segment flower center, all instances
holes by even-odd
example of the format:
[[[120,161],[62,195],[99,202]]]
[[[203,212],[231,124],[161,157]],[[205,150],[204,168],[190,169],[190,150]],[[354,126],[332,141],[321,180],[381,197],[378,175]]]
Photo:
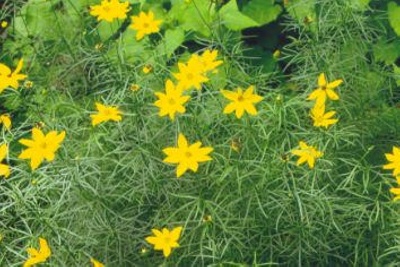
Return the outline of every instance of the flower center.
[[[47,149],[48,146],[46,142],[42,142],[40,145],[40,148],[45,149],[43,150]]]
[[[192,157],[192,153],[190,151],[186,151],[185,154],[186,157],[188,158]]]
[[[143,26],[145,28],[147,28],[151,25],[148,23],[144,23]]]
[[[164,237],[164,241],[167,245],[168,244],[171,242],[171,238],[169,237]]]
[[[175,105],[176,103],[176,101],[172,98],[171,97],[168,101],[169,104],[171,105]]]
[[[187,78],[188,80],[192,80],[194,77],[192,73],[188,73],[190,74],[187,74]]]
[[[105,12],[109,12],[111,10],[109,6],[104,6],[103,9]]]
[[[239,103],[240,102],[243,102],[244,101],[244,97],[241,95],[239,95],[237,99]]]
[[[321,86],[321,88],[322,90],[326,90],[327,88],[327,86],[325,85],[323,86]]]

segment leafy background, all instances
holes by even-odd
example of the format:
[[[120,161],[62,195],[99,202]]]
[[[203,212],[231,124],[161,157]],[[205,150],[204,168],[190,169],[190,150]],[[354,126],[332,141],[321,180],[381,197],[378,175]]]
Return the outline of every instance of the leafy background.
[[[48,238],[53,254],[47,266],[86,266],[91,256],[110,266],[206,266],[333,265],[390,266],[399,263],[399,223],[398,204],[393,201],[388,189],[396,183],[388,172],[383,172],[384,156],[400,139],[399,107],[400,65],[400,3],[396,1],[295,0],[283,1],[262,0],[237,1],[131,0],[131,16],[142,10],[151,10],[164,21],[162,32],[140,42],[135,40],[133,31],[128,28],[129,20],[110,23],[98,22],[88,14],[88,6],[99,3],[95,0],[31,0],[27,1],[5,1],[0,12],[0,19],[9,21],[10,26],[1,33],[1,62],[13,67],[21,56],[25,61],[24,71],[35,84],[32,89],[9,90],[0,95],[0,110],[12,114],[14,127],[11,132],[2,131],[3,142],[12,143],[8,162],[13,168],[12,177],[0,181],[0,266],[20,266],[27,256],[25,250],[41,236]],[[176,69],[177,62],[186,60],[191,54],[208,47],[218,49],[224,64],[200,93],[194,92],[186,113],[173,123],[157,116],[154,93],[163,89],[164,82]],[[43,122],[43,130],[66,130],[67,137],[55,161],[32,173],[26,163],[16,160],[21,148],[16,140],[29,135],[31,128]],[[200,171],[176,180],[173,168],[163,163],[162,148],[172,145],[178,132],[184,132],[193,143],[196,139],[214,147],[213,161],[200,167]],[[305,98],[316,86],[316,77],[324,71],[330,80],[341,78],[345,81],[339,92],[341,99],[330,106],[339,113],[340,122],[326,131],[313,128],[308,114],[311,104]],[[252,83],[265,100],[258,105],[259,116],[238,120],[222,114],[223,103],[219,91],[223,88],[247,87]],[[166,260],[143,241],[153,228],[178,226],[184,226],[179,248]],[[314,170],[296,166],[290,152],[300,140],[306,140],[326,152]],[[89,115],[94,109],[95,100],[117,105],[125,112],[121,123],[91,127]],[[229,147],[233,139],[241,145],[239,154]],[[151,74],[143,75],[142,68],[147,64],[154,66]],[[134,82],[142,89],[134,94],[129,88]],[[203,221],[206,215],[211,215],[212,222]],[[280,58],[273,55],[280,50]]]

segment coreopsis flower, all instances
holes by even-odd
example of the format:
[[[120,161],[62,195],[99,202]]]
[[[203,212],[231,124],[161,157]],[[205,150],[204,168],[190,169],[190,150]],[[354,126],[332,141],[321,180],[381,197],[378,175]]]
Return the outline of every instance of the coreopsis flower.
[[[0,116],[0,124],[1,124],[8,130],[12,129],[11,128],[12,123],[11,121],[11,117],[7,114],[3,114],[1,115]]]
[[[176,112],[177,113],[185,114],[186,108],[183,106],[191,97],[182,95],[182,90],[174,85],[172,81],[168,79],[165,85],[165,93],[157,92],[155,94],[159,99],[153,104],[160,109],[159,116],[164,116],[169,115],[170,119],[174,120]]]
[[[51,251],[46,240],[43,238],[39,238],[39,250],[38,250],[34,248],[28,248],[27,251],[29,255],[29,258],[24,262],[23,267],[29,267],[37,265],[35,264],[46,262],[46,261],[51,255]]]
[[[0,63],[0,93],[2,93],[7,87],[11,87],[15,89],[19,88],[19,81],[22,80],[26,79],[27,75],[21,74],[20,73],[21,70],[23,66],[23,61],[21,58],[18,63],[16,68],[14,72],[13,73],[9,67],[5,65]]]
[[[99,113],[90,115],[92,119],[92,125],[95,126],[103,122],[110,121],[110,120],[115,121],[121,121],[122,119],[121,112],[118,108],[118,107],[104,105],[98,102],[95,103],[97,111]]]
[[[160,20],[155,20],[154,17],[154,13],[150,10],[147,14],[144,12],[140,12],[139,16],[133,16],[131,17],[132,21],[131,25],[129,27],[137,31],[136,36],[136,40],[140,40],[145,36],[150,34],[159,32],[160,28],[159,27],[162,21]]]
[[[394,199],[392,200],[395,201],[400,200],[400,187],[392,187],[394,188],[390,188],[390,192],[395,195]],[[400,186],[400,176],[398,176],[396,177],[397,185]]]
[[[33,87],[33,82],[28,80],[27,82],[26,80],[24,84],[25,88],[29,89]]]
[[[171,249],[179,247],[178,240],[179,240],[182,229],[182,227],[176,227],[170,231],[166,228],[163,228],[161,231],[156,229],[152,229],[153,236],[146,237],[145,240],[149,243],[153,245],[155,250],[162,250],[165,257],[168,257],[171,253]]]
[[[31,159],[30,165],[32,170],[36,170],[39,166],[45,159],[50,162],[54,160],[56,151],[58,150],[61,144],[65,137],[65,130],[58,134],[56,131],[51,131],[45,135],[40,129],[36,127],[32,129],[32,140],[28,139],[20,139],[19,142],[24,145],[28,147],[17,157],[20,159]]]
[[[241,118],[245,111],[251,115],[257,115],[257,111],[254,105],[259,102],[264,98],[254,93],[254,86],[249,86],[244,92],[242,88],[238,88],[236,92],[225,90],[220,90],[224,97],[231,101],[224,109],[223,112],[225,114],[229,114],[235,111],[236,117]]]
[[[6,157],[8,152],[8,148],[7,144],[2,144],[0,147],[0,176],[4,176],[5,178],[9,177],[10,173],[10,169],[8,165],[6,164],[1,163]]]
[[[140,86],[137,84],[133,84],[130,86],[130,90],[134,92],[136,92],[140,90]]]
[[[149,74],[153,69],[151,65],[150,64],[146,64],[142,69],[142,72],[145,74]]]
[[[169,147],[162,150],[168,156],[162,161],[168,163],[178,164],[176,171],[177,178],[183,175],[189,169],[196,173],[199,165],[198,163],[213,160],[208,154],[213,151],[213,147],[201,147],[202,143],[199,141],[191,145],[188,144],[187,140],[183,134],[179,134],[178,139],[178,147]]]
[[[314,168],[316,159],[321,157],[323,156],[323,152],[319,151],[314,147],[312,146],[308,146],[305,142],[301,141],[299,143],[300,149],[298,150],[293,150],[292,153],[294,155],[299,156],[299,158],[297,162],[297,166],[298,166],[306,162],[307,162],[310,168],[312,169]]]
[[[178,63],[178,67],[179,71],[178,73],[173,73],[173,75],[178,81],[178,85],[184,90],[188,90],[193,87],[198,90],[202,89],[201,88],[203,83],[207,82],[209,79],[205,76],[205,72],[203,63],[198,55],[192,56],[189,60],[187,64],[182,63]]]
[[[326,77],[324,73],[321,73],[318,78],[318,88],[316,89],[309,95],[307,99],[310,100],[316,100],[316,104],[319,105],[324,104],[327,98],[331,99],[332,100],[337,100],[339,99],[339,95],[332,89],[334,89],[340,85],[343,81],[342,79],[339,79],[329,83],[327,82]]]
[[[104,267],[105,265],[93,258],[90,258],[90,260],[92,264],[93,267]]]
[[[126,15],[129,10],[129,2],[121,2],[117,0],[103,0],[100,5],[98,5],[90,6],[90,15],[97,17],[98,22],[99,21],[104,20],[108,22],[111,22],[115,19],[124,19],[128,16]]]
[[[391,163],[389,163],[383,166],[383,169],[393,169],[393,175],[396,176],[400,174],[400,147],[393,146],[393,150],[392,148],[393,154],[387,153],[385,153],[385,154],[386,159]]]
[[[310,113],[311,117],[313,120],[313,126],[318,127],[323,127],[328,128],[328,126],[338,123],[338,119],[331,118],[337,113],[334,111],[330,111],[326,113],[325,112],[325,106],[326,105],[322,104],[320,105],[316,105],[312,108]]]
[[[221,60],[216,60],[216,59],[218,55],[218,50],[210,50],[208,49],[204,51],[200,57],[200,61],[202,62],[203,66],[203,70],[204,72],[213,71],[224,62]]]

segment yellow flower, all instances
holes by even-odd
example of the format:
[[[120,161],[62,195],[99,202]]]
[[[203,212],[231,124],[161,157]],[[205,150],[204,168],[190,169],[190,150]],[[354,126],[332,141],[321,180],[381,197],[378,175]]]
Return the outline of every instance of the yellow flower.
[[[273,53],[273,57],[276,61],[277,60],[279,59],[281,55],[281,51],[278,49],[274,51]]]
[[[257,115],[257,109],[253,106],[264,98],[256,94],[253,94],[254,86],[251,86],[243,92],[242,88],[238,88],[236,92],[224,90],[221,90],[221,92],[226,99],[233,101],[224,108],[223,113],[227,114],[231,113],[235,111],[236,117],[241,118],[245,111],[251,115]]]
[[[337,100],[340,98],[339,97],[333,89],[334,89],[340,85],[343,81],[342,79],[339,79],[329,83],[327,82],[326,77],[324,73],[321,73],[318,78],[318,88],[311,93],[308,97],[307,99],[310,100],[316,100],[317,104],[317,105],[324,104],[326,100],[326,98],[328,98],[332,100]]]
[[[199,162],[204,162],[212,160],[212,159],[208,154],[213,151],[213,147],[205,147],[201,148],[202,143],[199,141],[191,145],[188,144],[187,140],[183,134],[179,134],[178,141],[178,147],[169,147],[162,150],[168,156],[162,162],[177,164],[176,174],[178,178],[184,174],[188,169],[192,170],[193,172],[197,172]]]
[[[131,28],[137,31],[136,38],[137,40],[141,40],[145,35],[148,35],[152,33],[156,33],[160,31],[159,25],[160,25],[162,21],[160,20],[154,20],[154,14],[151,10],[147,14],[144,12],[140,12],[139,16],[133,16],[131,17],[132,21],[130,28]]]
[[[337,113],[334,111],[332,111],[325,113],[325,105],[321,104],[322,105],[316,105],[312,108],[310,113],[311,117],[313,120],[313,125],[316,127],[323,127],[327,128],[329,126],[337,123],[338,119],[331,118]]]
[[[111,120],[114,121],[120,121],[122,120],[121,111],[116,107],[103,105],[103,104],[96,102],[95,104],[98,111],[98,113],[89,116],[92,118],[92,125],[95,126],[103,122]]]
[[[8,22],[6,21],[2,21],[0,26],[2,27],[0,28],[6,28],[8,26]]]
[[[27,251],[29,255],[29,258],[24,262],[23,267],[28,267],[36,265],[36,264],[45,262],[51,255],[51,251],[46,240],[43,238],[39,238],[39,251],[34,248],[28,248]]]
[[[8,165],[1,163],[6,157],[8,152],[8,146],[6,144],[2,144],[0,147],[0,176],[4,176],[5,178],[9,177],[10,173],[10,169]]]
[[[21,58],[18,63],[16,68],[14,72],[11,72],[11,69],[7,66],[3,64],[0,63],[0,93],[2,93],[7,87],[11,87],[15,89],[19,88],[19,80],[23,80],[26,79],[27,75],[22,74],[18,73],[21,71],[23,65],[23,61]]]
[[[65,137],[65,131],[63,131],[59,134],[55,131],[51,131],[46,135],[38,128],[32,128],[32,140],[26,139],[20,139],[19,142],[24,145],[28,147],[19,155],[18,159],[31,159],[30,165],[32,170],[37,169],[40,164],[46,159],[48,162],[53,161],[55,157],[55,153],[59,148],[61,144]]]
[[[136,92],[140,90],[140,86],[137,84],[133,84],[130,86],[130,90],[134,92]]]
[[[146,74],[150,73],[152,70],[153,69],[151,65],[150,64],[146,64],[142,69],[143,73]]]
[[[0,115],[0,124],[4,124],[2,125],[8,130],[12,129],[11,128],[12,123],[11,120],[10,116],[7,114],[2,114],[4,115]]]
[[[186,110],[183,105],[191,98],[188,96],[183,96],[181,90],[174,85],[172,81],[168,79],[165,85],[165,93],[157,92],[155,94],[160,100],[155,101],[154,105],[160,108],[159,116],[164,116],[169,115],[170,119],[174,120],[176,112],[183,114]]]
[[[98,5],[90,6],[90,15],[97,17],[98,22],[99,21],[104,20],[108,22],[112,22],[115,19],[124,19],[128,16],[126,15],[129,10],[129,2],[124,2],[122,3],[117,0],[103,0],[100,5]]]
[[[209,80],[204,74],[204,67],[203,63],[198,55],[191,57],[187,64],[182,63],[178,63],[179,73],[173,73],[173,75],[178,81],[178,86],[184,90],[188,90],[193,87],[200,91],[203,83]]]
[[[172,248],[176,248],[179,247],[178,241],[182,230],[182,227],[176,227],[171,231],[170,232],[167,228],[163,228],[161,231],[156,229],[152,229],[154,236],[150,236],[145,238],[145,240],[149,243],[153,245],[155,250],[163,250],[163,254],[166,258],[170,255]]]
[[[221,60],[217,60],[216,62],[217,55],[218,57],[218,50],[210,50],[208,49],[204,51],[200,57],[200,59],[203,65],[203,72],[206,72],[215,70],[218,66],[222,64],[224,62]]]
[[[394,187],[390,189],[390,192],[395,195],[394,199],[392,200],[395,201],[400,200],[400,188],[398,188],[400,187]],[[397,183],[398,186],[400,185],[400,176],[398,176],[396,177]]]
[[[33,82],[28,80],[28,81],[25,82],[24,85],[27,89],[29,89],[33,87]]]
[[[308,146],[305,142],[301,141],[299,142],[300,150],[294,150],[293,149],[292,154],[300,157],[297,162],[297,166],[298,166],[306,162],[307,162],[310,168],[313,169],[315,165],[315,160],[323,156],[323,152],[319,151],[314,147],[312,146]]]
[[[386,158],[390,163],[383,166],[383,169],[393,169],[393,175],[396,176],[400,174],[400,147],[393,146],[393,150],[392,148],[393,154],[388,153],[384,153]]]
[[[204,223],[211,222],[212,222],[212,216],[210,215],[204,215],[203,217],[203,221]]]
[[[93,267],[104,267],[105,265],[98,261],[93,258],[90,258],[90,260],[93,265]]]

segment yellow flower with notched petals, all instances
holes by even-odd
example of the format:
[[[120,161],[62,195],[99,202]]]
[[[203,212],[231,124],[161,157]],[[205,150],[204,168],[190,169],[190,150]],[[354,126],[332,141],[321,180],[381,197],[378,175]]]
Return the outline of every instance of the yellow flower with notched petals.
[[[115,19],[124,19],[128,16],[126,15],[129,10],[129,2],[124,2],[122,3],[117,0],[103,0],[100,5],[98,5],[90,6],[90,15],[97,17],[98,22],[99,21],[104,20],[108,22],[112,22]]]
[[[104,267],[104,263],[103,265],[102,263],[98,261],[93,258],[90,258],[90,260],[93,265],[93,267]]]
[[[313,119],[313,125],[316,127],[323,127],[327,128],[329,126],[337,123],[338,119],[331,118],[337,113],[334,111],[330,111],[326,113],[325,112],[325,105],[315,105],[311,110],[310,114],[312,119]]]
[[[340,85],[343,81],[342,79],[339,79],[329,83],[327,82],[326,77],[324,73],[321,73],[318,78],[318,88],[311,93],[308,97],[307,99],[310,100],[316,100],[316,104],[319,105],[324,104],[327,98],[328,98],[332,100],[337,100],[339,99],[339,95],[332,89],[334,89]]]
[[[48,162],[53,161],[55,157],[55,153],[59,148],[61,144],[65,137],[65,131],[63,131],[59,134],[55,131],[51,131],[46,135],[38,128],[32,128],[32,140],[26,139],[20,139],[19,142],[24,145],[28,147],[17,157],[20,159],[31,159],[30,165],[32,170],[37,169],[40,164],[46,159]]]
[[[22,74],[18,73],[22,70],[23,63],[23,62],[22,58],[18,63],[16,68],[14,72],[13,73],[9,67],[5,65],[0,63],[0,93],[2,93],[7,87],[11,87],[15,89],[18,89],[19,85],[19,81],[22,80],[26,79],[27,75]]]
[[[1,163],[6,157],[8,152],[8,146],[6,144],[2,144],[0,147],[0,176],[5,176],[3,177],[8,178],[10,174],[10,169],[8,165]]]
[[[34,248],[28,248],[27,251],[29,255],[29,258],[24,262],[23,267],[30,267],[36,265],[36,264],[45,262],[51,255],[51,251],[46,240],[43,238],[39,238],[39,250],[38,250]]]
[[[208,49],[204,51],[200,57],[200,59],[203,65],[203,72],[213,71],[224,62],[221,60],[216,60],[216,59],[218,55],[218,50],[210,50]]]
[[[184,114],[186,110],[183,105],[191,98],[188,96],[182,96],[182,90],[176,87],[175,86],[172,81],[168,79],[165,85],[165,93],[157,92],[155,94],[159,99],[155,101],[154,105],[160,108],[159,116],[164,116],[169,115],[170,119],[173,120],[175,119],[175,114],[178,113]]]
[[[306,162],[307,162],[311,170],[312,169],[313,169],[315,165],[315,160],[323,156],[323,152],[319,151],[314,147],[312,146],[308,146],[305,142],[301,141],[299,142],[300,150],[294,150],[293,149],[292,154],[300,157],[297,162],[298,166]]]
[[[165,257],[168,257],[171,253],[172,248],[176,248],[179,247],[178,240],[179,240],[182,229],[182,227],[176,227],[170,231],[166,228],[163,228],[161,231],[156,229],[152,229],[154,236],[150,236],[145,238],[145,240],[149,243],[153,245],[155,250],[162,250]]]
[[[159,25],[160,25],[162,21],[160,20],[155,20],[154,17],[154,13],[150,10],[147,14],[144,12],[140,12],[139,16],[133,16],[131,17],[132,21],[130,28],[131,28],[137,31],[136,36],[136,40],[141,40],[143,37],[152,33],[156,33],[160,31]]]
[[[202,87],[202,83],[207,82],[209,79],[205,75],[204,67],[203,63],[198,55],[193,55],[189,60],[187,64],[182,63],[178,63],[178,67],[179,71],[178,73],[173,73],[173,75],[178,81],[178,86],[184,90],[188,90],[193,87],[199,91]]]
[[[384,153],[386,158],[390,163],[383,166],[383,169],[393,169],[393,175],[396,176],[400,174],[400,147],[393,146],[393,150],[392,148],[393,154],[388,153]]]
[[[208,154],[213,151],[213,147],[205,147],[201,148],[202,142],[197,142],[191,145],[188,144],[187,140],[183,134],[179,134],[178,141],[178,147],[169,147],[162,150],[168,156],[162,161],[168,163],[178,164],[176,171],[177,177],[178,178],[184,174],[188,169],[192,170],[193,172],[197,172],[199,164],[198,163],[213,160]]]
[[[226,99],[233,101],[224,108],[223,113],[225,114],[229,114],[235,111],[236,117],[241,118],[245,111],[251,115],[257,115],[257,111],[254,105],[259,102],[264,98],[254,93],[254,86],[250,86],[247,90],[243,91],[242,88],[238,88],[236,92],[225,90],[221,90],[221,92]]]
[[[122,120],[121,111],[116,107],[103,105],[103,104],[96,102],[95,104],[98,111],[98,112],[99,113],[90,115],[92,119],[92,125],[95,126],[103,122],[112,120],[113,121],[120,121]]]
[[[11,117],[7,114],[4,114],[0,115],[0,124],[4,124],[2,125],[8,130],[12,129],[11,128],[12,123],[11,121]]]

